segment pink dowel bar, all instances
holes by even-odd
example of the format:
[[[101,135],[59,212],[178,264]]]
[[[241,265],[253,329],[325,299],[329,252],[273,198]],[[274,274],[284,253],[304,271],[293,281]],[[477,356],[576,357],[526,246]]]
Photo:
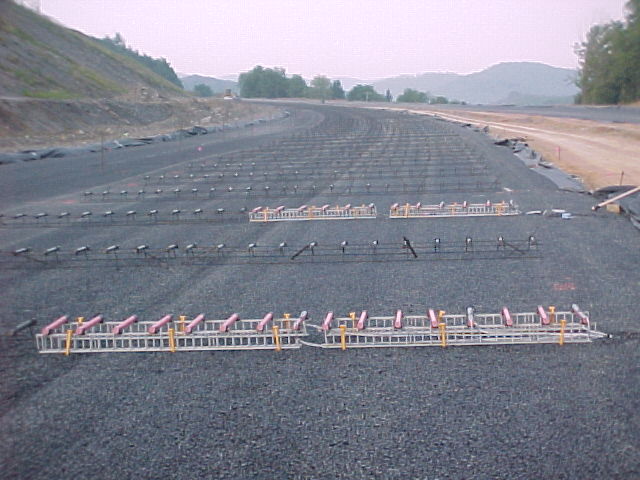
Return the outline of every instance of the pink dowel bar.
[[[148,333],[153,334],[157,333],[157,332],[162,326],[171,321],[172,317],[171,313],[170,315],[166,315],[159,320],[153,324],[148,328]]]
[[[329,204],[326,204],[322,206],[321,209],[323,212],[327,210],[330,206]]]
[[[274,211],[276,214],[280,214],[285,208],[285,206],[281,205],[282,206],[278,206]]]
[[[185,326],[185,333],[189,334],[192,333],[193,329],[206,318],[204,314],[199,314],[199,315],[195,317],[192,321]]]
[[[398,209],[399,205],[398,203],[393,203],[395,204],[392,204],[390,208],[392,209],[390,210],[394,210]]]
[[[433,309],[429,309],[428,312],[428,314],[430,321],[431,328],[438,328],[438,320],[434,310]]]
[[[256,328],[258,332],[262,332],[270,321],[272,321],[274,315],[273,312],[268,312],[264,317],[258,324]]]
[[[468,207],[468,202],[465,200],[462,205],[463,209],[467,209]]]
[[[113,334],[120,334],[126,328],[137,321],[138,318],[137,315],[132,315],[126,319],[115,326],[112,331]]]
[[[53,322],[46,326],[41,330],[41,334],[44,335],[49,335],[50,332],[55,329],[63,325],[68,321],[69,317],[68,315],[63,315],[65,316],[60,317]]]
[[[235,313],[232,315],[226,320],[222,323],[219,329],[220,332],[227,332],[230,326],[241,318],[239,316],[237,313]]]
[[[548,318],[547,314],[542,306],[538,306],[537,308],[537,312],[540,318],[542,325],[549,325],[550,321],[549,316]]]
[[[421,202],[418,202],[415,206],[415,208],[419,209],[419,207],[420,209],[422,205]]]
[[[357,330],[363,330],[365,327],[365,323],[368,317],[368,313],[365,309],[361,314],[358,321],[356,326]]]
[[[345,210],[347,210],[351,208],[351,204],[346,204],[344,207]]]
[[[293,329],[294,330],[299,330],[303,322],[308,318],[308,314],[307,311],[302,311],[298,319],[294,322]]]
[[[322,331],[326,331],[330,330],[332,321],[333,321],[334,315],[334,314],[332,311],[328,312],[322,325]]]
[[[261,211],[263,207],[261,206],[259,206],[251,210],[251,214],[252,213],[254,214],[259,212]]]
[[[305,205],[307,204],[303,205],[297,208],[297,211],[300,212],[305,211],[303,210],[307,209],[307,205]]]
[[[394,323],[393,325],[395,329],[401,329],[403,325],[402,324],[403,314],[401,310],[399,309],[398,309],[395,316]]]
[[[96,325],[102,322],[103,321],[103,317],[101,315],[97,315],[88,321],[82,324],[77,328],[76,333],[77,335],[81,335]]]
[[[510,313],[507,307],[503,307],[502,312],[501,312],[504,323],[504,325],[508,327],[512,327],[513,325],[513,321]]]
[[[580,318],[581,324],[589,326],[589,317],[583,312],[582,312],[577,304],[573,304],[572,307],[572,312],[577,316]]]

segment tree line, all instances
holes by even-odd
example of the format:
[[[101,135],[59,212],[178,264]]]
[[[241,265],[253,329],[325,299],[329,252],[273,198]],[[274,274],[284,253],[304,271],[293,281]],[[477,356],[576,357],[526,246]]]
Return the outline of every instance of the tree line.
[[[313,78],[309,85],[301,76],[296,74],[288,78],[283,68],[265,68],[257,66],[250,71],[241,74],[239,78],[240,95],[245,98],[315,98],[324,100],[331,99],[345,99],[345,92],[339,79],[332,82],[327,76],[319,75]]]
[[[377,92],[372,85],[357,84],[346,93],[339,80],[331,80],[323,75],[315,76],[308,85],[301,75],[294,74],[288,78],[284,68],[265,68],[261,66],[256,66],[250,71],[241,74],[239,78],[240,96],[246,98],[312,98],[324,100],[335,99],[345,99],[352,101],[391,102],[393,97],[387,88],[385,95]],[[427,93],[405,88],[405,92],[397,98],[397,102],[442,103],[454,103],[442,96],[432,97]]]
[[[616,21],[601,25],[596,25],[592,27],[587,35],[586,40],[576,46],[576,52],[579,58],[580,66],[577,81],[577,85],[581,90],[576,99],[576,103],[595,104],[611,104],[628,103],[640,100],[640,0],[629,0],[626,5],[628,13],[624,21]]]
[[[101,43],[108,48],[113,51],[128,57],[140,63],[167,80],[182,89],[183,86],[176,73],[165,58],[156,59],[145,54],[141,54],[127,46],[124,39],[120,33],[116,33],[113,38],[107,36],[102,39],[96,39]]]

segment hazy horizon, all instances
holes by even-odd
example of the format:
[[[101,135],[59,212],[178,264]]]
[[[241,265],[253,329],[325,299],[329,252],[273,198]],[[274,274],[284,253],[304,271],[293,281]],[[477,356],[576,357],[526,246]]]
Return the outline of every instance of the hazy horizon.
[[[344,4],[337,0],[313,1],[273,0],[217,1],[215,5],[189,0],[180,2],[156,0],[106,0],[99,3],[76,0],[40,0],[41,12],[68,27],[99,38],[119,32],[129,46],[154,57],[164,57],[180,75],[197,74],[222,78],[233,76],[259,65],[285,68],[288,74],[300,74],[307,79],[319,74],[334,78],[345,77],[371,81],[390,77],[428,73],[473,73],[503,62],[538,62],[557,67],[576,69],[578,64],[573,45],[583,40],[591,25],[624,18],[626,0],[539,0],[533,5],[528,0],[459,0],[454,3],[431,0],[398,0],[390,10],[387,2],[356,0]]]

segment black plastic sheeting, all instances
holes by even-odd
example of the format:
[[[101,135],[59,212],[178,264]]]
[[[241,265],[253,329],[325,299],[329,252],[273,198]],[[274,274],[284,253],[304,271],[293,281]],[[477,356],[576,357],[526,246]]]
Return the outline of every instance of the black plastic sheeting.
[[[567,173],[555,167],[552,163],[547,161],[537,152],[529,147],[529,145],[520,139],[503,139],[494,141],[495,145],[503,146],[511,148],[515,156],[521,160],[527,167],[551,180],[559,188],[563,190],[581,193],[585,193],[585,187],[579,177]]]
[[[624,213],[628,216],[631,222],[636,228],[640,229],[640,192],[629,196],[618,201],[619,204]]]
[[[12,163],[22,161],[28,161],[52,158],[57,158],[90,153],[100,152],[102,147],[106,150],[111,150],[123,148],[134,147],[157,143],[174,141],[184,138],[221,132],[224,129],[220,126],[208,127],[196,126],[185,129],[181,129],[170,133],[138,138],[123,138],[116,140],[107,141],[102,144],[98,143],[76,147],[58,147],[33,150],[29,150],[13,153],[0,153],[0,164]],[[244,123],[239,122],[225,125],[224,130],[227,131],[252,126],[258,123],[265,123],[267,119],[260,119]]]

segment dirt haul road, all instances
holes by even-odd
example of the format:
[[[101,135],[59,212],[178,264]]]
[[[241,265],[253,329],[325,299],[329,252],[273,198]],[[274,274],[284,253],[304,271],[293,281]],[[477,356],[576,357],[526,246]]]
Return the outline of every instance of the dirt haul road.
[[[487,112],[430,109],[410,109],[416,113],[436,115],[449,120],[474,124],[480,127],[488,126],[490,134],[497,137],[520,137],[526,139],[530,146],[541,153],[546,160],[555,164],[566,172],[580,176],[588,187],[593,189],[620,183],[621,179],[624,184],[640,184],[640,163],[637,156],[640,151],[640,125],[628,123],[605,123],[587,120],[568,118],[555,118],[537,115]]]

